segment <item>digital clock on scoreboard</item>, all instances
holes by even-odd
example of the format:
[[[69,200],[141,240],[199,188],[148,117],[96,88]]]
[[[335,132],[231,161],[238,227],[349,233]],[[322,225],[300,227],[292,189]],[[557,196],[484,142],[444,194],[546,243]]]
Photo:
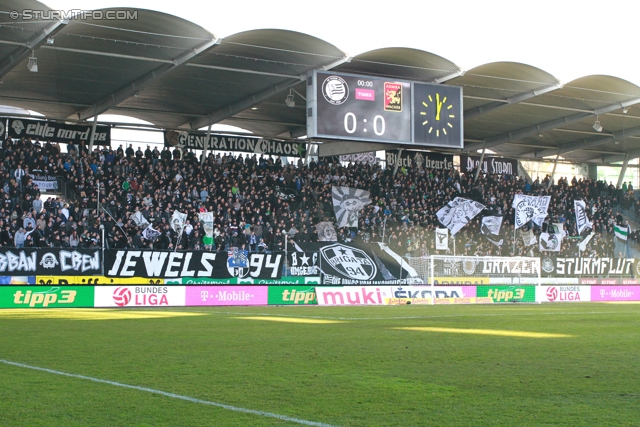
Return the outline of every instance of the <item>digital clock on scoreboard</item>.
[[[381,142],[410,143],[412,139],[411,116],[411,83],[385,78],[318,71],[308,77],[307,90],[307,135],[312,137]]]

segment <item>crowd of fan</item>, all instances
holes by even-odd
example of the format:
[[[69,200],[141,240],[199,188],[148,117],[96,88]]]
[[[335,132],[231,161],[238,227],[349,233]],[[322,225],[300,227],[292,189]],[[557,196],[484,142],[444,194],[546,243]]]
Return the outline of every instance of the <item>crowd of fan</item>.
[[[358,229],[338,228],[338,240],[346,241],[384,242],[400,254],[422,255],[453,253],[454,243],[452,238],[449,251],[435,251],[434,228],[441,227],[435,213],[445,204],[458,196],[482,202],[487,208],[455,236],[456,253],[460,255],[540,256],[538,245],[526,246],[519,233],[514,233],[512,201],[514,194],[551,195],[549,215],[541,228],[533,227],[536,236],[554,223],[562,223],[566,235],[559,256],[578,256],[577,244],[587,233],[577,236],[573,199],[586,200],[595,233],[583,256],[615,256],[613,225],[622,221],[613,211],[614,205],[640,206],[633,196],[633,187],[621,192],[611,185],[587,179],[568,181],[562,178],[548,188],[549,178],[531,183],[514,176],[480,175],[476,182],[473,173],[419,168],[395,170],[369,164],[331,164],[321,159],[305,164],[301,158],[296,164],[283,164],[279,157],[250,154],[210,153],[203,162],[190,150],[122,147],[116,149],[97,147],[91,154],[85,144],[67,145],[67,153],[62,153],[56,144],[23,140],[5,140],[2,147],[4,158],[0,166],[3,182],[0,211],[1,246],[38,247],[44,246],[92,248],[102,247],[102,230],[104,226],[105,247],[192,250],[224,250],[235,247],[256,251],[280,251],[289,243],[318,241],[314,225],[322,221],[335,221],[331,192],[333,185],[360,188],[370,191],[372,203],[360,211]],[[65,201],[44,197],[30,177],[34,172],[63,178],[74,196]],[[481,218],[485,215],[504,215],[500,237],[492,236],[493,243],[481,234]],[[200,212],[214,212],[214,238],[211,244],[204,244],[205,229],[197,217]],[[180,235],[169,225],[174,210],[186,213],[188,220]],[[147,222],[160,234],[148,240],[142,236]],[[138,210],[145,219],[144,223],[134,219]],[[635,230],[630,238],[638,239]],[[531,224],[519,230],[528,231]]]

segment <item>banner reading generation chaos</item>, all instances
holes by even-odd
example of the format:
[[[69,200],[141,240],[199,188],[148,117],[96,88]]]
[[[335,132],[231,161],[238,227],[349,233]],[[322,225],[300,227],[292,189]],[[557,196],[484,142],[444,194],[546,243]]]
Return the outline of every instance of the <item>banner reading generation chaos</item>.
[[[105,255],[105,264],[104,268],[105,276],[125,278],[133,277],[160,278],[173,279],[182,277],[203,278],[214,277],[220,279],[229,278],[280,279],[282,275],[282,268],[284,261],[284,253],[244,253],[239,256],[230,252],[208,252],[200,251],[180,252],[145,250],[106,250]]]
[[[101,263],[100,250],[94,249],[79,249],[71,250],[48,248],[37,249],[29,248],[0,248],[0,276],[57,276],[80,275],[96,275],[101,273]]]
[[[82,140],[88,145],[92,129],[92,123],[82,125],[78,125],[42,120],[36,120],[19,118],[0,118],[2,125],[8,120],[7,128],[9,137],[18,139],[24,137],[44,141],[60,143],[70,143],[79,144]],[[97,125],[94,137],[94,145],[110,145],[111,139],[111,127],[107,125]],[[4,135],[4,125],[1,130],[0,135]]]
[[[211,133],[208,148],[210,150],[215,150],[230,151],[293,157],[306,157],[306,143],[290,142],[272,140],[251,136],[236,136],[213,133]],[[205,132],[192,132],[164,131],[165,147],[182,146],[188,149],[204,149],[207,136]]]

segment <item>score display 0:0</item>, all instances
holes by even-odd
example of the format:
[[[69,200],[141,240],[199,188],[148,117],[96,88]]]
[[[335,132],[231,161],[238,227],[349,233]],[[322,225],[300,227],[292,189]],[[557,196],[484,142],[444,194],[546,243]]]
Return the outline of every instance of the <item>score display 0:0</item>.
[[[373,87],[373,81],[363,80],[357,80],[357,84],[358,86],[369,87]]]
[[[347,112],[344,117],[344,128],[347,133],[352,134],[356,132],[357,128],[357,120],[355,114],[351,112]],[[373,122],[373,130],[376,135],[380,136],[384,135],[386,127],[384,117],[380,115],[375,115]],[[368,120],[364,119],[364,124]],[[366,128],[362,131],[367,132]]]

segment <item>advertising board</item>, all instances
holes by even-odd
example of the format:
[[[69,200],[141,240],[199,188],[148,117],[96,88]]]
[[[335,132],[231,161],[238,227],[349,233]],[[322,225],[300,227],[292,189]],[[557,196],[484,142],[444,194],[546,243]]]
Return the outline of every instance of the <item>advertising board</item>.
[[[595,285],[591,287],[591,301],[608,301],[612,302],[619,301],[640,301],[640,286],[603,286]]]
[[[536,302],[580,302],[591,301],[591,287],[587,286],[540,286],[536,288]]]
[[[5,287],[0,287],[0,308],[51,308],[90,307],[94,307],[94,287],[35,287],[13,286],[7,286]]]
[[[511,286],[478,286],[476,290],[477,302],[488,303],[528,302],[536,302],[536,286],[523,286],[513,285]]]
[[[268,286],[268,305],[316,305],[317,303],[315,287],[305,286]]]
[[[261,305],[267,305],[268,301],[268,286],[188,286],[186,289],[186,297],[185,301],[187,306],[238,306]]]
[[[185,286],[159,286],[143,285],[139,286],[127,285],[121,286],[99,286],[95,287],[95,307],[146,307],[169,306],[185,306]]]

